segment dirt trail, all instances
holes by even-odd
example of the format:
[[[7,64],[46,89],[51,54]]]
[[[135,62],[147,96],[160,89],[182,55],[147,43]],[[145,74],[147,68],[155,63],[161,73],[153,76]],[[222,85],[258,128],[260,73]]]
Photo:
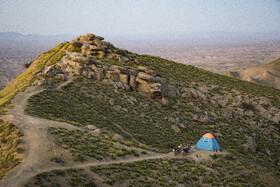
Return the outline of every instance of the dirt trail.
[[[76,129],[83,129],[67,123],[54,121],[30,116],[25,113],[25,109],[27,105],[27,101],[29,97],[43,91],[44,89],[40,87],[28,87],[25,91],[18,94],[12,101],[12,107],[3,118],[5,121],[15,124],[24,134],[22,141],[23,141],[24,157],[22,163],[15,168],[5,177],[0,182],[0,187],[10,187],[23,186],[27,180],[42,172],[58,169],[81,168],[92,166],[112,164],[115,163],[125,163],[144,160],[168,157],[171,155],[169,154],[163,154],[151,153],[150,155],[125,159],[110,161],[99,161],[83,163],[79,163],[72,161],[71,157],[67,151],[58,146],[55,142],[54,138],[51,138],[48,132],[48,127],[60,127],[73,130]],[[65,158],[69,158],[70,161],[65,164],[65,166],[59,166],[55,163],[51,162],[50,159],[56,156],[63,156]],[[68,81],[62,85],[65,85],[71,81]]]
[[[128,163],[140,161],[147,160],[164,158],[171,157],[173,157],[173,153],[170,153],[166,154],[157,154],[150,156],[144,156],[127,159],[116,160],[112,161],[103,161],[87,163],[77,163],[72,166],[63,166],[53,167],[45,169],[40,170],[40,172],[38,173],[45,172],[56,170],[61,170],[75,168],[85,168],[93,166],[98,166],[114,164],[123,163]]]
[[[15,168],[5,177],[0,182],[0,187],[13,187],[22,186],[30,179],[40,173],[59,169],[82,168],[93,166],[105,165],[119,163],[126,163],[145,160],[163,158],[175,158],[173,153],[161,154],[148,151],[148,155],[142,155],[139,157],[132,157],[123,159],[98,161],[90,161],[83,163],[74,162],[71,155],[68,151],[62,148],[55,143],[56,141],[54,137],[50,136],[48,129],[50,127],[60,127],[72,130],[79,129],[84,131],[84,128],[74,126],[67,123],[54,121],[31,116],[27,115],[25,112],[28,98],[44,90],[42,87],[28,87],[24,92],[19,93],[12,101],[13,108],[12,106],[3,118],[6,121],[12,123],[18,127],[24,134],[22,139],[23,143],[24,155],[22,163]],[[202,161],[209,160],[209,155],[213,153],[194,150],[193,152],[185,157],[197,161]],[[62,166],[49,160],[54,157],[63,157],[67,162]],[[58,86],[58,89],[72,81],[71,79]],[[185,158],[182,156],[178,156],[176,158]]]

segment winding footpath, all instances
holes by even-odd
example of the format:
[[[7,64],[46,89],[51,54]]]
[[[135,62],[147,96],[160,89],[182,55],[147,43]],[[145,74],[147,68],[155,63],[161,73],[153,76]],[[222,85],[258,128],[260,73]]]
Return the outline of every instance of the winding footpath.
[[[14,187],[23,186],[31,178],[40,173],[59,169],[82,168],[93,166],[105,165],[117,163],[126,163],[145,160],[169,157],[173,157],[171,153],[167,154],[151,153],[147,155],[143,156],[124,159],[120,159],[112,161],[98,161],[81,163],[72,161],[70,154],[64,149],[58,146],[54,138],[49,135],[48,128],[51,127],[60,127],[72,130],[79,129],[83,129],[67,123],[54,121],[31,116],[27,115],[25,112],[28,98],[44,90],[42,87],[35,86],[37,87],[28,87],[25,91],[18,94],[12,101],[13,108],[12,106],[3,118],[6,121],[14,124],[22,131],[24,135],[22,138],[23,143],[22,144],[24,150],[24,154],[22,162],[3,178],[0,182],[0,187]],[[50,159],[57,156],[62,156],[67,159],[67,163],[62,166],[56,163],[51,162]],[[65,85],[71,81],[68,81],[59,86]]]

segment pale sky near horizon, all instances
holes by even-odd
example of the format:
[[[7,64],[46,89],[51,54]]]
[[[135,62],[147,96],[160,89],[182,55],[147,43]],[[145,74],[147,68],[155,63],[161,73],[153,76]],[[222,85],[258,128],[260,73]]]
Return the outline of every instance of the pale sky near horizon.
[[[101,35],[151,34],[183,33],[188,32],[203,32],[214,31],[237,32],[280,32],[280,0],[78,0],[0,0],[0,32],[19,32],[25,34],[40,34],[47,35],[66,34],[75,35],[89,32]]]

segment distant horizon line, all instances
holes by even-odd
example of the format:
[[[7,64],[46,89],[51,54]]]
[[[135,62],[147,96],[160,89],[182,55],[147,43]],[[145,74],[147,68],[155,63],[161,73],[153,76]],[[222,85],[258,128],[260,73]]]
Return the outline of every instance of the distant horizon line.
[[[141,33],[121,34],[101,34],[101,36],[144,36],[152,36],[156,35],[161,36],[165,36],[174,35],[174,34],[178,35],[195,34],[219,34],[217,33],[224,34],[280,34],[280,31],[187,31],[185,32],[179,32],[159,33]],[[0,32],[0,35],[7,34],[12,34],[20,36],[46,36],[50,37],[50,36],[54,37],[61,36],[77,36],[82,34],[42,34],[28,33],[23,33],[16,31],[8,31],[6,32]],[[83,34],[90,33],[96,34],[97,33],[91,32],[85,32]]]

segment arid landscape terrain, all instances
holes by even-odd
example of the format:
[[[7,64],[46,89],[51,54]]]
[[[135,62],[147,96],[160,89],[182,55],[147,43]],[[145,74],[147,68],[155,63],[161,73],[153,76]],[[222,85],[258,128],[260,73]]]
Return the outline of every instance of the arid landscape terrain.
[[[280,4],[280,0],[256,0],[252,1],[238,0],[231,1],[209,0],[132,0],[81,1],[53,0],[7,0],[0,3],[0,187],[162,187],[215,187],[219,186],[236,187],[280,187]]]
[[[178,62],[185,64],[193,65],[197,67],[205,69],[213,72],[223,74],[228,71],[239,71],[251,66],[262,65],[270,62],[280,57],[280,41],[272,41],[252,42],[254,41],[243,43],[227,43],[213,44],[209,43],[201,44],[189,44],[188,45],[189,41],[181,41],[170,43],[163,43],[159,41],[154,43],[137,42],[135,40],[134,42],[120,43],[122,47],[141,54],[147,54],[157,56]]]
[[[115,37],[111,37],[111,40],[119,46],[130,51],[141,54],[145,54],[157,56],[185,64],[191,65],[217,73],[223,74],[229,71],[233,72],[242,70],[252,66],[266,64],[280,57],[280,41],[269,41],[269,39],[254,42],[253,39],[244,42],[243,43],[239,37],[238,41],[220,41],[218,42],[214,39],[209,39],[205,41],[201,38],[188,38],[181,40],[176,39],[172,40],[168,40],[165,38],[161,38],[157,40],[148,40],[147,38],[131,40],[129,37],[123,37],[121,40]],[[54,37],[55,36],[33,36],[17,35],[14,37],[9,36],[0,38],[0,89],[3,89],[5,85],[15,77],[24,71],[24,64],[28,63],[34,59],[39,54],[48,50],[58,43],[64,41],[69,40],[70,36],[63,35]]]
[[[280,186],[279,169],[280,163],[279,152],[280,90],[274,88],[235,79],[198,68],[153,56],[136,54],[116,47],[99,36],[87,34],[75,38],[70,42],[63,42],[52,49],[37,56],[23,73],[10,82],[0,93],[0,186],[26,186],[30,187],[41,186],[187,186]],[[180,144],[191,145],[195,148],[177,156],[172,151]],[[196,147],[201,139],[207,147]],[[206,132],[211,132],[211,139],[206,138]],[[212,138],[216,138],[216,145],[211,145]]]

